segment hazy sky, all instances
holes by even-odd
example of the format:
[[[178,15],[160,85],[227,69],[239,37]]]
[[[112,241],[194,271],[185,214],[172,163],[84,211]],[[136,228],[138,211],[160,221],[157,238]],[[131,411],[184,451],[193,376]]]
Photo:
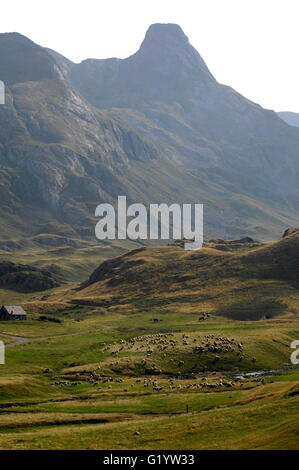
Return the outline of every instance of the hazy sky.
[[[156,22],[180,24],[192,44],[201,54],[211,71],[219,82],[230,85],[245,96],[267,108],[299,112],[299,63],[298,56],[299,34],[299,0],[88,0],[11,0],[7,2],[1,2],[0,13],[0,32],[16,31],[22,33],[41,45],[54,49],[76,62],[89,57],[101,58],[114,57],[124,58],[137,51],[149,25]]]

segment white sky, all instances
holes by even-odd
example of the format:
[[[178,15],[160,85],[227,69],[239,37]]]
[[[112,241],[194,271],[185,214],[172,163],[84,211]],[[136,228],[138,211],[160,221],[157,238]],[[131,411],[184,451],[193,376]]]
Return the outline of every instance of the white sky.
[[[0,32],[18,31],[43,46],[50,47],[76,62],[89,57],[103,58],[112,57],[124,58],[137,50],[150,24],[155,22],[176,23],[181,26],[192,44],[199,52],[218,81],[230,85],[245,96],[267,108],[299,112],[299,63],[298,56],[299,34],[299,0],[293,0],[83,0],[10,0],[0,5]]]

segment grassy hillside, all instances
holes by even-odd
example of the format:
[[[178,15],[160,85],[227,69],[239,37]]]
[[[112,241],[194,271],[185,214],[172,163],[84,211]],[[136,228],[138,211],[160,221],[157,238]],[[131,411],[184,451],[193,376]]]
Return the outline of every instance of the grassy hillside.
[[[38,241],[30,238],[21,244],[21,240],[3,242],[2,250],[0,242],[0,264],[9,262],[29,265],[34,268],[51,271],[57,280],[61,283],[84,281],[89,276],[90,272],[98,266],[105,259],[114,257],[124,253],[140,244],[124,240],[125,241],[104,241],[100,243],[94,242],[84,242],[78,239],[66,239],[62,237],[44,234],[38,237]]]
[[[28,313],[28,320],[23,322],[0,322],[0,338],[6,345],[6,364],[0,366],[0,448],[6,449],[298,449],[298,422],[299,369],[290,362],[291,342],[299,337],[298,254],[299,229],[286,230],[283,239],[263,245],[248,238],[236,241],[210,240],[202,250],[187,253],[179,243],[159,248],[143,247],[103,262],[83,285],[73,282],[44,293],[15,293],[15,301],[23,304]],[[14,292],[1,290],[2,300]],[[169,444],[169,432],[173,438]]]
[[[111,306],[136,312],[145,311],[158,315],[174,312],[198,314],[207,319],[206,314],[221,316],[241,320],[255,320],[280,316],[294,317],[298,313],[299,239],[299,229],[290,231],[279,241],[262,245],[251,243],[229,243],[219,240],[213,240],[205,244],[204,248],[195,252],[185,251],[178,245],[157,248],[149,247],[137,249],[101,264],[92,274],[87,283],[83,284],[80,290],[71,294],[72,302],[98,304],[107,307]]]

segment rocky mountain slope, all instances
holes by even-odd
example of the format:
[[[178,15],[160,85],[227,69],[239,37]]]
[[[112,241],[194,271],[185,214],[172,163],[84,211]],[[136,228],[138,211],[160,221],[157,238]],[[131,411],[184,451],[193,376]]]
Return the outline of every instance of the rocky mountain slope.
[[[17,231],[33,234],[51,231],[50,223],[54,221],[54,233],[63,233],[74,232],[83,237],[90,230],[91,222],[96,204],[102,200],[110,201],[121,191],[125,191],[126,182],[122,177],[122,169],[128,165],[130,159],[139,160],[149,160],[156,157],[156,151],[135,133],[103,113],[96,110],[77,93],[63,77],[63,70],[47,51],[18,34],[0,35],[0,52],[1,72],[6,84],[6,105],[0,107],[0,146],[2,217],[6,223],[2,225],[1,235],[8,237]],[[64,227],[57,227],[58,223]]]
[[[73,85],[90,101],[97,107],[109,109],[114,115],[123,118],[151,142],[159,145],[168,164],[175,161],[183,168],[192,170],[192,174],[197,176],[202,189],[201,197],[207,208],[207,225],[214,228],[209,234],[221,233],[230,236],[242,233],[257,233],[264,237],[273,223],[280,225],[282,212],[293,217],[298,208],[298,195],[296,179],[298,172],[298,130],[285,126],[273,111],[268,111],[246,99],[230,88],[219,84],[211,74],[201,57],[191,45],[179,26],[171,24],[155,24],[150,27],[138,52],[125,60],[114,59],[102,60],[90,59],[72,67],[69,73]],[[232,234],[236,226],[238,231]]]
[[[182,203],[199,202],[205,204],[205,232],[207,236],[238,237],[246,234],[271,239],[286,225],[295,225],[298,215],[299,131],[285,124],[276,114],[250,102],[230,88],[219,84],[179,27],[171,25],[151,25],[138,52],[127,59],[88,60],[75,64],[54,51],[40,47],[18,33],[0,34],[0,77],[6,84],[6,104],[0,107],[0,154],[1,238],[8,240],[47,234],[94,240],[95,208],[100,202],[113,202],[118,195],[127,195],[129,202],[158,203]]]

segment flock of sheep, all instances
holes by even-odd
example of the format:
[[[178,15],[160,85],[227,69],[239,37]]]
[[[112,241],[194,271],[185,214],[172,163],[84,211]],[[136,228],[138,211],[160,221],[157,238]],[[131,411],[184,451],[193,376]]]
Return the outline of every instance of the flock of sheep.
[[[67,386],[73,385],[78,385],[83,382],[88,382],[94,385],[97,385],[97,390],[109,391],[113,388],[117,391],[124,392],[129,392],[130,389],[141,386],[152,391],[162,391],[166,392],[170,391],[199,390],[206,391],[210,389],[221,389],[242,387],[245,385],[250,387],[260,385],[264,383],[264,378],[252,378],[248,380],[239,378],[231,378],[217,377],[217,373],[212,373],[206,376],[185,380],[178,379],[173,377],[168,379],[158,379],[151,377],[138,378],[134,380],[126,379],[119,377],[109,377],[103,376],[97,371],[83,371],[83,373],[77,373],[75,378],[80,379],[80,382],[70,381],[63,380],[63,381],[54,382],[52,385]],[[113,387],[114,384],[122,384],[126,387],[123,389]],[[107,384],[103,388],[102,384]]]
[[[118,343],[105,345],[103,352],[109,352],[113,356],[118,356],[126,352],[143,353],[148,359],[154,353],[158,353],[160,358],[164,359],[168,357],[171,362],[175,363],[177,353],[188,351],[189,355],[196,354],[200,355],[210,353],[214,354],[214,362],[220,361],[221,357],[219,354],[232,353],[236,354],[240,363],[244,358],[244,348],[243,343],[231,338],[210,334],[203,336],[197,335],[166,333],[155,334],[139,336],[128,340],[122,340]],[[120,361],[115,361],[108,364],[112,368],[120,365]],[[175,364],[181,369],[184,365],[184,361],[179,361]],[[153,369],[153,373],[159,373],[159,368],[153,364]],[[139,365],[146,366],[147,360],[144,358]],[[252,356],[251,361],[255,362],[256,358]]]
[[[208,374],[204,367],[202,375],[196,378],[194,373],[190,375],[189,365],[184,363],[191,357],[195,358],[209,353],[213,363],[217,363],[221,358],[220,354],[234,353],[240,362],[244,357],[244,344],[233,338],[211,334],[206,335],[179,333],[158,333],[135,337],[127,340],[123,339],[117,343],[105,344],[102,351],[114,357],[113,361],[106,359],[93,370],[80,370],[74,374],[70,373],[71,382],[63,381],[56,382],[52,385],[77,385],[83,382],[88,382],[97,386],[97,390],[111,390],[114,384],[124,384],[123,392],[127,392],[134,387],[139,386],[156,391],[188,390],[197,389],[207,390],[217,388],[229,388],[237,386],[243,387],[245,382],[240,379],[217,378],[217,372]],[[159,383],[155,376],[163,374],[162,370],[154,363],[153,358],[158,359],[167,358],[176,372],[171,378],[160,378]],[[124,372],[131,367],[135,369],[135,373],[140,370],[139,379],[125,378],[125,375],[134,375]],[[110,377],[108,372],[121,373],[122,377]],[[180,371],[187,368],[189,375],[188,380]],[[134,353],[134,360],[126,357],[126,353]],[[254,379],[250,382],[262,383],[264,379]],[[251,360],[255,362],[254,356]]]

